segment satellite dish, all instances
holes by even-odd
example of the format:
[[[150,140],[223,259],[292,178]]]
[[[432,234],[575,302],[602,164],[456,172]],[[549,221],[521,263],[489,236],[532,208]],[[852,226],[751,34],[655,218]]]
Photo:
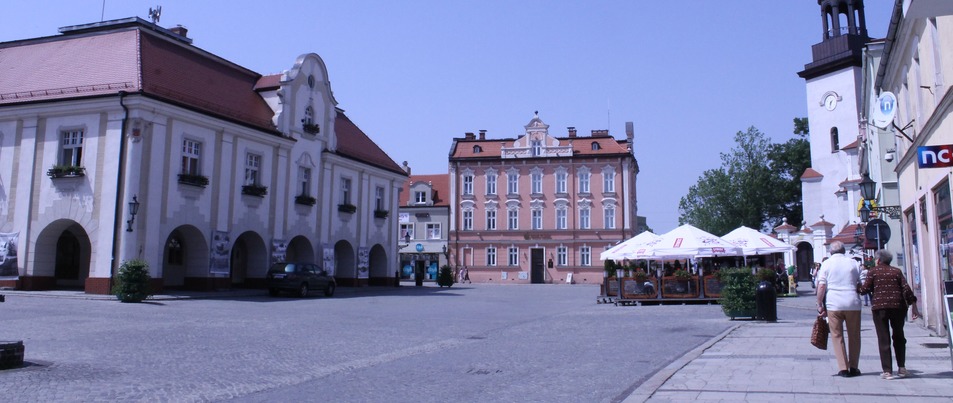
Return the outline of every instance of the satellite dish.
[[[883,219],[873,219],[868,222],[865,231],[865,235],[868,241],[874,243],[878,249],[882,249],[889,240],[891,235],[891,232],[888,224]],[[879,245],[877,243],[879,239]]]

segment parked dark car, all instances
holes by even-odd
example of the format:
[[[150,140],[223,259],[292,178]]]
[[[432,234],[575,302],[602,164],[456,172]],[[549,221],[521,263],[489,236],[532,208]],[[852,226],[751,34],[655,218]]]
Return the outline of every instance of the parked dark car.
[[[336,288],[336,283],[333,277],[328,275],[327,271],[312,263],[298,262],[283,262],[272,265],[266,276],[269,295],[276,296],[283,290],[290,291],[302,298],[307,297],[311,290],[322,290],[325,296],[333,296]]]

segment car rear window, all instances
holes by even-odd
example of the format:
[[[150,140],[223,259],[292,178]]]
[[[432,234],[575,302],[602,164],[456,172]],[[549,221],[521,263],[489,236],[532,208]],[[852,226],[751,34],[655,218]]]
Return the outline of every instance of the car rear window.
[[[269,272],[278,273],[282,272],[289,273],[293,273],[295,270],[295,264],[291,263],[275,263],[269,270]]]

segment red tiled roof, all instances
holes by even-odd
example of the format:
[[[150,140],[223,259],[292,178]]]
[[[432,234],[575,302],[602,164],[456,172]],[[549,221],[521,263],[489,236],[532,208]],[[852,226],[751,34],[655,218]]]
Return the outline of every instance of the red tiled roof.
[[[835,225],[834,224],[822,219],[822,220],[819,221],[811,225],[810,224],[810,228],[823,227],[832,227]]]
[[[434,206],[449,206],[449,200],[442,198],[446,195],[449,195],[449,174],[427,174],[423,175],[412,175],[405,181],[399,196],[398,205],[402,207],[407,205],[409,197],[409,189],[411,184],[419,182],[428,182],[431,186],[433,191],[432,198]]]
[[[280,80],[283,74],[274,74],[270,75],[262,76],[255,85],[254,88],[256,91],[267,90],[277,90],[280,86]]]
[[[857,184],[861,182],[861,180],[860,179],[848,180],[850,179],[846,179],[840,183],[839,186],[843,187],[847,187],[848,185]]]
[[[856,237],[855,232],[859,225],[857,224],[851,224],[843,227],[841,231],[837,235],[833,237],[830,241],[840,241],[846,244],[858,244]],[[863,235],[861,240],[862,242],[865,238]]]
[[[859,140],[855,140],[855,141],[841,148],[842,150],[855,149],[859,147]]]
[[[801,176],[801,180],[810,179],[823,178],[823,175],[817,171],[812,168],[808,167]]]
[[[338,111],[335,122],[335,132],[337,136],[337,153],[355,160],[361,161],[395,173],[406,174],[402,168],[395,162],[375,143],[362,131],[342,112]]]
[[[797,230],[797,227],[796,227],[785,222],[785,224],[775,227],[775,232],[779,232],[782,230],[786,230],[790,232],[793,232]]]
[[[624,154],[628,153],[625,141],[606,136],[590,137],[557,138],[560,146],[567,146],[572,142],[573,156],[577,157]],[[457,138],[450,159],[465,158],[498,158],[502,155],[501,148],[506,147],[511,147],[517,139],[513,138],[477,140],[470,140]],[[592,150],[592,143],[599,143],[599,150]],[[474,152],[474,146],[482,147],[482,152]]]

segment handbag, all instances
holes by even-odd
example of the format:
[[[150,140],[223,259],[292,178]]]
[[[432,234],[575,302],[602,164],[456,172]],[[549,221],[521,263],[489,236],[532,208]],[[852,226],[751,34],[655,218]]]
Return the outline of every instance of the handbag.
[[[811,344],[821,350],[827,350],[828,338],[830,330],[826,317],[819,315],[814,323],[811,336]]]

